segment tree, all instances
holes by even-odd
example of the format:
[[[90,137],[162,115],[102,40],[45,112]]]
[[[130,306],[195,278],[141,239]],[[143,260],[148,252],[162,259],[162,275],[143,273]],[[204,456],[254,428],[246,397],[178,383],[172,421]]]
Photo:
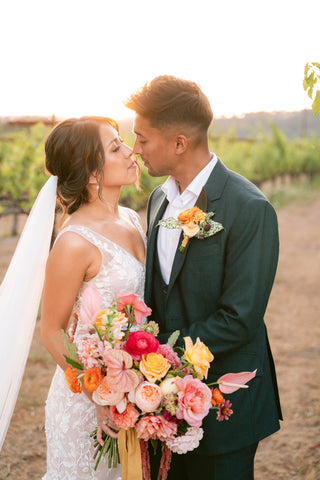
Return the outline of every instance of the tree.
[[[312,107],[313,113],[315,117],[320,111],[320,92],[319,88],[315,89],[316,83],[318,83],[317,88],[320,83],[320,63],[309,63],[309,62],[305,64],[304,75],[303,86],[305,91],[307,91],[309,97],[313,100]]]

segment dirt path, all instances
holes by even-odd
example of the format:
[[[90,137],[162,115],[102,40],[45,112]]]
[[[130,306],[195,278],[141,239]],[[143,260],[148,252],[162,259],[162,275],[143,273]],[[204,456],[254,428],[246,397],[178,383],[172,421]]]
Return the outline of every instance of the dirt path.
[[[311,203],[299,205],[293,204],[278,211],[281,244],[280,259],[276,280],[267,311],[266,320],[277,369],[283,413],[285,420],[280,431],[260,443],[256,459],[256,480],[291,480],[295,479],[320,480],[320,375],[319,371],[320,355],[320,192]],[[46,449],[44,431],[44,405],[52,374],[55,367],[53,362],[42,346],[39,339],[39,325],[37,325],[24,379],[9,431],[0,456],[0,479],[21,480],[39,480],[44,473],[46,466],[45,453]],[[16,242],[12,239],[0,240],[0,277],[2,274]]]

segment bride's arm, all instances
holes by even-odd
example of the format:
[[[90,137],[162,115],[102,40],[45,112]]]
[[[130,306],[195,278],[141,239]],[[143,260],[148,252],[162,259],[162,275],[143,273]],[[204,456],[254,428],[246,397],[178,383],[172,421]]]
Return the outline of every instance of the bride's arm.
[[[64,370],[69,366],[66,361],[64,355],[68,353],[64,345],[61,329],[66,331],[68,324],[77,295],[84,280],[88,280],[88,275],[92,277],[96,274],[99,269],[100,263],[97,264],[97,249],[78,235],[71,232],[66,232],[60,237],[52,249],[48,258],[43,292],[41,314],[41,337],[44,345],[60,367]],[[108,408],[99,406],[95,404],[97,410],[98,428],[98,440],[102,443],[101,432],[102,430],[109,435],[114,437],[118,436],[106,425],[101,422],[108,416],[110,426],[114,426],[110,418]],[[92,394],[86,390],[83,385],[83,391],[92,402]]]
[[[61,368],[65,370],[68,366],[63,355],[67,353],[61,333],[61,329],[66,330],[78,292],[92,261],[89,248],[79,235],[68,232],[60,237],[50,252],[47,263],[42,301],[41,316],[41,336],[43,344]]]

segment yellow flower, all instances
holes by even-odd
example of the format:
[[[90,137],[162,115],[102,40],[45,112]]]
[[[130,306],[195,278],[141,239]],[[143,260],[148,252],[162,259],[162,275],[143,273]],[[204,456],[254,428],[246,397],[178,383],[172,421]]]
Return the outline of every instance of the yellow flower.
[[[205,221],[206,217],[206,215],[203,211],[199,210],[199,212],[198,210],[194,216],[193,221],[193,222],[197,224],[199,224]]]
[[[210,363],[214,358],[212,354],[208,348],[197,338],[195,345],[190,337],[184,337],[185,345],[185,356],[187,361],[193,365],[197,374],[199,379],[202,380],[204,377],[207,378],[208,372],[209,366],[210,368]]]
[[[166,358],[164,358],[161,354],[153,353],[142,355],[142,359],[140,362],[140,370],[149,382],[153,382],[164,377],[168,371],[171,365]]]
[[[106,330],[106,329],[105,325],[103,321],[104,317],[107,312],[107,310],[102,310],[101,312],[100,310],[96,317],[95,322],[96,325],[98,329],[101,334],[105,334]]]

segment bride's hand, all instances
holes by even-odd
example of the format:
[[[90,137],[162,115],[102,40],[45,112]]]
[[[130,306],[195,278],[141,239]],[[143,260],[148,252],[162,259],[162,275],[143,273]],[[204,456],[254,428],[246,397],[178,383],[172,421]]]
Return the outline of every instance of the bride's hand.
[[[119,430],[117,426],[114,423],[110,415],[109,411],[109,407],[105,406],[102,406],[95,404],[96,409],[97,413],[97,423],[98,421],[97,438],[98,442],[103,446],[104,442],[102,438],[102,430],[109,436],[114,438],[118,438],[118,434],[111,429]]]

